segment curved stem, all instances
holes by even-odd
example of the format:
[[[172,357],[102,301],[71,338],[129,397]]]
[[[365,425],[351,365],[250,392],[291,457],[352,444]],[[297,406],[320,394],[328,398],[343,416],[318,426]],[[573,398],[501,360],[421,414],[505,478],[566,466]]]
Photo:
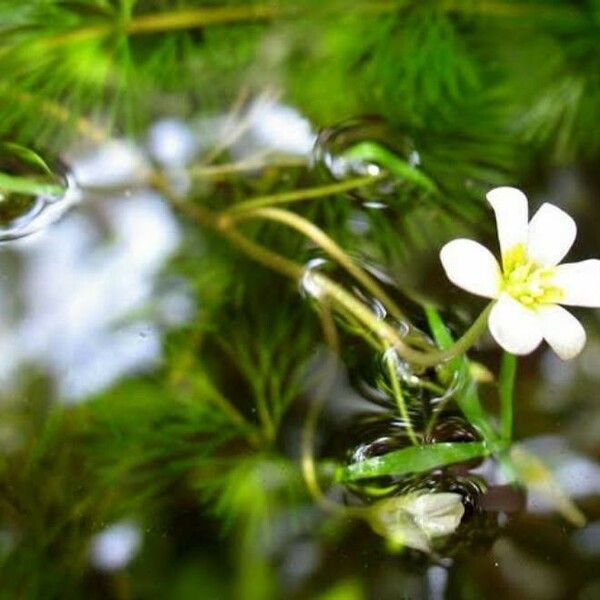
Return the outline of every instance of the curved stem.
[[[496,301],[491,301],[483,310],[473,323],[459,339],[446,349],[436,352],[430,354],[431,358],[438,358],[433,364],[446,361],[466,353],[478,340],[487,328],[487,323],[489,315]]]
[[[431,367],[465,353],[477,340],[485,330],[487,323],[487,318],[494,303],[489,304],[482,312],[464,335],[448,348],[440,351],[428,352],[416,351],[405,343],[398,332],[386,322],[379,319],[371,310],[341,287],[319,273],[315,273],[312,280],[331,298],[337,302],[382,339],[392,345],[400,355],[406,360],[422,367]]]
[[[396,329],[373,313],[371,309],[341,286],[320,273],[312,273],[313,281],[329,299],[333,300],[374,333],[387,345],[392,345],[403,359],[423,367],[431,367],[465,353],[477,340],[486,328],[489,312],[493,305],[493,301],[485,308],[470,328],[456,342],[446,349],[438,351],[426,352],[415,350],[406,343]],[[171,198],[174,206],[200,223],[217,229],[220,233],[248,255],[270,268],[298,281],[305,273],[304,266],[256,244],[235,230],[231,225],[231,220],[228,215],[221,217],[198,205]]]
[[[275,17],[281,10],[275,5],[246,5],[236,6],[225,6],[175,10],[162,13],[148,14],[135,16],[124,23],[119,21],[96,24],[72,30],[40,41],[40,45],[46,50],[72,43],[78,43],[96,39],[120,31],[126,34],[156,33],[180,30],[193,29],[210,25],[226,24],[238,22],[257,21]]]
[[[286,210],[275,208],[261,208],[231,216],[235,221],[259,218],[270,220],[284,224],[303,234],[322,249],[370,292],[373,296],[381,301],[385,307],[395,318],[410,325],[410,322],[401,309],[393,300],[369,274],[355,263],[349,255],[331,238],[307,219]]]
[[[434,192],[438,189],[433,181],[425,174],[417,169],[377,142],[370,140],[365,140],[357,143],[344,152],[343,156],[369,162],[374,162],[382,166],[401,180],[414,185],[428,192]]]

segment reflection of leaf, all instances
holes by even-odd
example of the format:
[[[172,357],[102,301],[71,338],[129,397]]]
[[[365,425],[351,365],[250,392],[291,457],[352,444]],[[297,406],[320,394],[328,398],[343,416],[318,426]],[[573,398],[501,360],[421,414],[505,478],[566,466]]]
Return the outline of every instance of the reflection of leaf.
[[[12,192],[30,195],[57,196],[64,194],[65,188],[55,184],[42,183],[23,177],[19,177],[0,172],[0,190],[7,192]]]
[[[568,521],[578,527],[583,527],[586,522],[585,516],[563,490],[551,471],[541,460],[520,445],[516,445],[511,448],[510,457],[519,479],[526,487],[541,494],[551,502],[559,513]]]
[[[445,465],[462,462],[488,455],[489,451],[483,442],[465,442],[453,443],[449,442],[430,445],[418,446],[413,446],[390,452],[384,455],[371,458],[347,466],[343,471],[341,478],[346,481],[353,481],[367,478],[427,471]]]
[[[369,522],[375,531],[384,536],[394,545],[405,546],[425,551],[430,551],[430,541],[435,538],[445,536],[454,532],[460,523],[464,513],[464,507],[462,503],[462,497],[456,493],[431,493],[427,494],[412,494],[390,498],[381,501],[372,506]]]

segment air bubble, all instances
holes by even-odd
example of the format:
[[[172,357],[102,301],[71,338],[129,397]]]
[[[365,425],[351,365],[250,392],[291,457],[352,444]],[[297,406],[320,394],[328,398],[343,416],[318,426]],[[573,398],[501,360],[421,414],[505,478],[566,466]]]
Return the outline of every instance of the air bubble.
[[[34,151],[14,143],[0,143],[0,241],[8,241],[24,237],[41,229],[57,219],[71,205],[77,196],[72,178],[63,170],[51,167]]]
[[[435,184],[421,169],[421,157],[410,138],[393,130],[380,118],[363,118],[346,121],[336,126],[322,130],[317,139],[313,153],[313,165],[335,180],[343,180],[348,178],[369,176],[381,178],[375,185],[361,187],[349,193],[361,200],[366,208],[380,210],[387,207],[387,198],[395,196],[401,188],[412,188],[425,192],[435,191]]]

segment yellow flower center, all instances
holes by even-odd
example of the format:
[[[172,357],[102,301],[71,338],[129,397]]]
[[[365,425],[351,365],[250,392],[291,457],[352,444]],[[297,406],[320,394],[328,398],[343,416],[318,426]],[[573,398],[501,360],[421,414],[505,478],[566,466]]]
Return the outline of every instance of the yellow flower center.
[[[502,258],[503,266],[502,289],[526,307],[534,309],[541,305],[558,303],[564,296],[563,291],[552,283],[552,278],[555,268],[541,267],[529,259],[524,244],[518,244],[505,253]]]

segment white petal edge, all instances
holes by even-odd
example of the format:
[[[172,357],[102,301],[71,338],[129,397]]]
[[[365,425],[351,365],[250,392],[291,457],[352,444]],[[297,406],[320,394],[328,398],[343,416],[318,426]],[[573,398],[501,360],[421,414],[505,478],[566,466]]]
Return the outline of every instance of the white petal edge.
[[[528,234],[528,203],[527,198],[523,192],[516,188],[505,186],[495,188],[489,191],[486,196],[495,213],[500,250],[503,256],[515,246],[522,243],[526,245]]]
[[[552,279],[552,284],[562,290],[564,295],[559,302],[566,305],[589,307],[600,307],[600,260],[596,259],[590,259],[584,261],[562,264],[556,267]]]
[[[565,309],[557,305],[549,305],[543,307],[538,310],[544,337],[556,354],[563,360],[568,360],[573,358],[579,354],[583,348],[586,342],[586,333],[580,322],[570,313]]]
[[[533,216],[529,225],[527,249],[529,258],[538,264],[545,267],[551,267],[556,265],[563,259],[570,249],[575,239],[577,232],[577,227],[575,222],[568,214],[558,207],[548,203],[544,203]]]
[[[502,294],[491,310],[488,320],[488,326],[492,335],[499,345],[506,351],[516,355],[528,354],[534,351],[541,342],[543,337],[541,322],[537,314],[532,310],[526,308],[520,303],[507,294]]]
[[[452,283],[474,294],[490,298],[497,298],[500,292],[501,272],[497,260],[486,247],[472,240],[460,238],[447,243],[440,251],[440,259],[446,274]]]

